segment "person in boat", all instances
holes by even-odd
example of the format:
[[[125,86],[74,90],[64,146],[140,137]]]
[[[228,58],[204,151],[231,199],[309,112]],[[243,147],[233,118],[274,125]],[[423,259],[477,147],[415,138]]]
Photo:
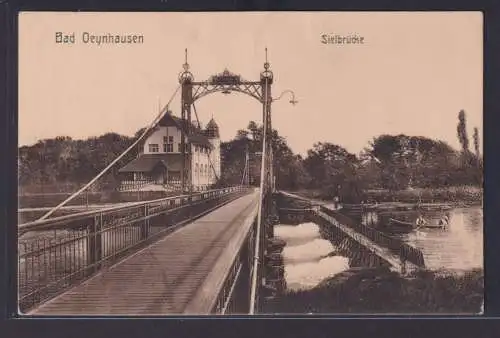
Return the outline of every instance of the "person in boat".
[[[417,228],[419,228],[426,225],[427,223],[427,222],[423,216],[421,215],[419,215],[416,221]]]
[[[446,213],[440,220],[438,224],[442,226],[444,228],[448,226],[449,224],[449,217]]]

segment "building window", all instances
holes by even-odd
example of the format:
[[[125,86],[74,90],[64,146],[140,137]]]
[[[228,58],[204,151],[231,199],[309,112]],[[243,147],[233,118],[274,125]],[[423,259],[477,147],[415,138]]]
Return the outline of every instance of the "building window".
[[[149,152],[151,153],[155,153],[159,152],[159,145],[157,144],[149,144]]]
[[[163,151],[167,153],[172,153],[173,151],[174,146],[173,143],[173,136],[164,136],[163,139],[164,142],[163,147]]]
[[[195,176],[199,176],[198,175],[199,166],[196,162],[195,167]]]

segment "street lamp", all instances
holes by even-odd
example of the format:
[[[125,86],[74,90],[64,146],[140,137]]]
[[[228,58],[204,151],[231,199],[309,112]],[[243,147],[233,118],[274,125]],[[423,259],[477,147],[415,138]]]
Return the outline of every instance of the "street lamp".
[[[272,101],[276,101],[281,99],[284,95],[288,93],[291,94],[291,100],[289,102],[293,105],[297,104],[299,102],[295,99],[295,95],[293,91],[291,90],[286,90],[282,92],[277,98],[273,98]]]

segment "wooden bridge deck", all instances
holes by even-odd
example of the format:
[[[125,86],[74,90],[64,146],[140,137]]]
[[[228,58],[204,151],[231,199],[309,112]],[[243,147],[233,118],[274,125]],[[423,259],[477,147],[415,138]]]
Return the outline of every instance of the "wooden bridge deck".
[[[249,230],[247,225],[249,217],[254,217],[258,203],[258,192],[256,191],[227,204],[207,215],[180,229],[86,281],[31,311],[29,315],[150,315],[181,314],[185,312],[188,305],[191,309],[193,298],[200,293],[199,289],[202,288],[206,297],[207,290],[212,289],[214,296],[218,291],[215,286],[220,284],[211,273],[215,265],[220,265],[220,259],[231,259],[226,250],[234,250],[233,239],[241,236],[240,232]],[[206,281],[208,276],[211,276],[211,284]],[[218,275],[219,280],[225,276]]]

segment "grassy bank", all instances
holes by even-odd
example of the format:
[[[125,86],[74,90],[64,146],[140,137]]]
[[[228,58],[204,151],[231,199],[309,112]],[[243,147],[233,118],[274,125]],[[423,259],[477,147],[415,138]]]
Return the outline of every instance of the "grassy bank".
[[[417,188],[410,190],[406,190],[391,192],[387,190],[369,190],[365,192],[366,199],[381,202],[387,202],[396,201],[410,203],[414,203],[418,202],[420,197],[422,202],[429,203],[436,203],[440,202],[453,203],[463,203],[472,204],[481,203],[483,196],[483,191],[480,187],[468,186],[456,186],[458,187],[436,188]]]
[[[473,270],[460,275],[452,273],[424,271],[416,273],[409,277],[402,277],[397,273],[381,268],[353,268],[331,278],[325,280],[316,287],[308,291],[289,292],[266,304],[264,311],[268,313],[327,313],[350,314],[363,313],[384,314],[405,313],[422,314],[445,313],[456,314],[463,313],[470,314],[479,313],[483,297],[484,288],[483,283],[484,275],[482,270]]]
[[[455,186],[457,187],[435,188],[417,188],[409,190],[394,191],[384,190],[367,190],[363,192],[363,200],[367,201],[388,202],[393,202],[416,203],[420,200],[425,203],[438,203],[481,204],[483,196],[483,189],[479,187],[469,186]],[[322,190],[302,190],[295,192],[305,197],[316,199],[331,199],[330,193]]]

